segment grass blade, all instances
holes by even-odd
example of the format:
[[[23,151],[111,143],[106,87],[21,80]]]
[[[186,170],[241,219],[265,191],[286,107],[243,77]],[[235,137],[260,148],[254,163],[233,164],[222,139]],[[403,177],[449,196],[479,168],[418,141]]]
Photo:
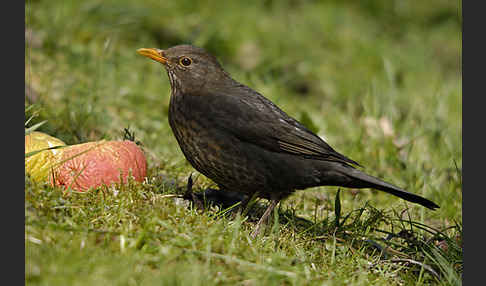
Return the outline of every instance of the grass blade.
[[[47,120],[43,120],[45,121],[42,121],[26,129],[25,130],[25,135],[27,135],[34,131],[47,122]]]
[[[336,194],[335,201],[335,224],[336,228],[339,228],[340,226],[341,211],[340,194],[340,188],[339,188]]]

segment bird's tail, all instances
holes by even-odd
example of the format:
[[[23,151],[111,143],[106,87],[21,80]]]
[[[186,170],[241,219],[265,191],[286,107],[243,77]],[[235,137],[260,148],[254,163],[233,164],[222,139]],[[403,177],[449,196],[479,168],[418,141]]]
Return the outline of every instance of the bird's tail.
[[[406,191],[398,187],[372,176],[353,168],[349,168],[346,172],[346,175],[352,178],[356,184],[356,187],[365,188],[371,188],[383,191],[391,194],[411,202],[416,203],[433,210],[440,207],[438,205],[431,201],[425,198],[415,194]]]

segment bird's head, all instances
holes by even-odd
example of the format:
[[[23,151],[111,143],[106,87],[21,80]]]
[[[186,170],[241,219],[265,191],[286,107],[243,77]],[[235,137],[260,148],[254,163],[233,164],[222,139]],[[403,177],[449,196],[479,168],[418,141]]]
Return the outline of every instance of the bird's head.
[[[201,89],[210,88],[213,82],[223,82],[230,79],[229,75],[224,71],[215,57],[208,53],[204,49],[188,45],[179,45],[163,50],[152,48],[143,48],[136,50],[140,54],[163,64],[168,74],[173,92],[179,92],[188,93],[201,91]]]

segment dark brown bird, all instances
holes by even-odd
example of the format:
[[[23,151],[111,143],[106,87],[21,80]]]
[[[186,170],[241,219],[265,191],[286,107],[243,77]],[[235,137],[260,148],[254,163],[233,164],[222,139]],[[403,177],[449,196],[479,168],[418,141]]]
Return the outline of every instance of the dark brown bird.
[[[138,53],[163,64],[168,74],[171,87],[171,94],[169,112],[169,123],[180,147],[186,158],[194,168],[212,180],[223,190],[230,190],[245,193],[248,198],[243,204],[245,205],[251,197],[269,198],[270,204],[251,235],[256,237],[260,227],[278,203],[298,189],[304,189],[317,186],[341,186],[351,188],[372,188],[389,193],[411,202],[417,203],[430,209],[439,208],[434,202],[364,173],[353,166],[359,164],[336,151],[323,140],[262,95],[247,86],[236,81],[224,70],[215,57],[200,48],[188,45],[178,45],[165,50],[155,49],[138,49]]]

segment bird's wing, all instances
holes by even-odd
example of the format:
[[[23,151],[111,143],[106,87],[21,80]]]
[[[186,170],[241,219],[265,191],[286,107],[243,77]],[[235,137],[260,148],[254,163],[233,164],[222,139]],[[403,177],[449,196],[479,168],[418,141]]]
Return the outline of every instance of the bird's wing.
[[[271,151],[288,153],[319,160],[336,161],[360,166],[358,163],[337,152],[323,140],[296,120],[292,118],[265,97],[245,86],[241,86],[228,92],[207,94],[202,96],[189,96],[196,101],[192,104],[194,112],[201,111],[200,116],[211,117],[212,127],[223,130],[232,134],[241,140],[254,144]]]

